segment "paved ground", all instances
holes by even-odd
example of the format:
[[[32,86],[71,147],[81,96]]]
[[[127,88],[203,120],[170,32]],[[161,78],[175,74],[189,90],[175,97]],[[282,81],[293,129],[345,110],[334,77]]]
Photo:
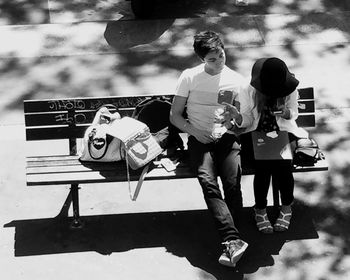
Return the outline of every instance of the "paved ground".
[[[231,0],[202,1],[192,0],[159,1],[151,20],[135,20],[128,1],[59,1],[0,1],[0,72],[0,156],[0,223],[0,262],[4,279],[260,279],[348,279],[350,275],[349,236],[350,161],[347,156],[350,149],[349,125],[350,19],[350,1],[324,1],[251,0],[248,8],[236,7]],[[258,57],[275,55],[285,59],[301,82],[300,87],[314,86],[317,98],[317,127],[310,131],[325,150],[331,167],[329,171],[296,175],[296,192],[297,202],[291,230],[287,233],[268,237],[259,235],[255,229],[249,208],[252,204],[251,177],[245,177],[243,183],[245,210],[239,223],[243,236],[251,245],[235,271],[218,265],[218,238],[205,208],[197,182],[193,180],[178,180],[174,182],[146,182],[136,203],[130,201],[126,184],[84,185],[81,191],[81,214],[85,216],[86,226],[82,231],[70,231],[62,221],[53,218],[58,214],[69,189],[61,186],[26,188],[24,173],[24,156],[29,153],[44,154],[48,151],[64,152],[64,145],[59,142],[45,147],[38,143],[26,143],[23,129],[22,100],[63,96],[93,96],[171,93],[181,70],[198,62],[192,51],[192,35],[202,29],[213,29],[224,35],[228,57],[228,65],[249,76],[251,66]]]

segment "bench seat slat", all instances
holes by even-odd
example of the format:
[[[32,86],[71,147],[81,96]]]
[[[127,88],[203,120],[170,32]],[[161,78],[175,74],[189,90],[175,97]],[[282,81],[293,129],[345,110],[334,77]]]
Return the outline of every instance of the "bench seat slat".
[[[299,98],[302,99],[314,99],[314,89],[313,87],[310,87],[306,88],[299,88],[298,90]]]
[[[33,158],[27,162],[27,186],[40,185],[63,184],[82,183],[122,182],[127,180],[125,162],[119,162],[115,164],[108,163],[99,165],[100,168],[96,167],[96,164],[91,165],[87,164],[83,165],[78,159],[77,156],[65,156],[58,160],[56,159],[60,157],[51,157],[51,160],[43,161],[43,157],[38,158],[38,162]],[[145,180],[171,179],[192,178],[194,177],[187,164],[183,162],[172,172],[167,172],[164,168],[158,167],[154,167],[147,175]],[[296,167],[293,172],[323,171],[328,169],[328,165],[325,159],[318,162],[315,166],[307,167]],[[135,171],[130,169],[130,177],[132,181],[137,181],[142,170],[137,170]],[[253,169],[247,167],[243,167],[243,175],[249,175],[254,173]],[[46,162],[45,166],[39,165],[33,165],[33,163],[42,163]],[[89,168],[94,165],[93,169]]]
[[[109,171],[101,172],[97,171],[83,172],[75,172],[53,173],[49,173],[27,174],[27,186],[42,185],[65,184],[80,183],[78,184],[91,183],[114,182],[123,182],[127,181],[127,177],[124,169],[124,172]],[[187,169],[178,169],[174,172],[168,172],[162,168],[155,168],[150,171],[145,178],[145,180],[171,179],[178,178],[176,179],[185,178],[193,178],[193,174]],[[137,181],[139,178],[139,176],[129,174],[131,181]]]
[[[315,105],[314,100],[298,100],[298,112],[299,114],[306,113],[314,113],[315,111]]]
[[[296,122],[299,127],[305,127],[303,128],[310,127],[315,127],[316,123],[315,115],[313,114],[300,114],[297,119]]]

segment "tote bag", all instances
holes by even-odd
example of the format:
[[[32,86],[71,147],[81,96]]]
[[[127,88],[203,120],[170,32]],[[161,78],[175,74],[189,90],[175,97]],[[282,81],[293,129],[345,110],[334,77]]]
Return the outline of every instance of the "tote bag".
[[[118,112],[113,114],[108,110],[107,105],[98,110],[90,127],[88,127],[84,134],[82,148],[80,154],[80,160],[88,162],[114,162],[122,160],[125,158],[123,153],[122,144],[121,140],[107,134],[109,127],[117,120],[121,118]]]
[[[163,152],[163,150],[158,143],[154,137],[151,133],[147,125],[135,119],[128,117],[122,117],[124,118],[114,121],[112,125],[108,127],[108,134],[116,138],[120,139],[123,144],[123,148],[126,154],[126,159],[130,167],[135,170],[145,165],[154,159]]]

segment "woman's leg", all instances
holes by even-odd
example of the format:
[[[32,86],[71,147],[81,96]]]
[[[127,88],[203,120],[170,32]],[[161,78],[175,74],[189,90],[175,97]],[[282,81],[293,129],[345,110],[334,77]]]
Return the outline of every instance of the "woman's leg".
[[[273,174],[273,182],[278,188],[280,192],[282,205],[279,215],[274,226],[274,231],[284,231],[288,229],[290,224],[290,221],[292,217],[292,211],[291,206],[294,200],[294,179],[292,171],[292,161],[284,160],[276,164]]]
[[[291,205],[294,200],[294,178],[292,170],[292,161],[288,160],[283,160],[276,162],[274,165],[272,176],[272,182],[275,187],[276,185],[279,190],[281,198],[282,205]]]
[[[253,184],[254,190],[255,204],[254,209],[256,225],[257,225],[259,231],[263,233],[269,234],[273,232],[273,228],[270,222],[266,211],[267,203],[267,196],[271,178],[271,170],[270,161],[255,161],[255,174]]]
[[[271,172],[270,161],[261,160],[257,160],[256,162],[255,160],[255,173],[253,183],[255,202],[255,208],[258,209],[265,209],[267,206],[267,198],[268,190],[270,185],[271,177]]]

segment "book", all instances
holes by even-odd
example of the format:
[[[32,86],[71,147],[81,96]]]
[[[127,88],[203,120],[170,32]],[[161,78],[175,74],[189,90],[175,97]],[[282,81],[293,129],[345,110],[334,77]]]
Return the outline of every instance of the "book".
[[[254,131],[252,134],[252,142],[253,146],[254,156],[256,160],[292,160],[293,157],[289,139],[288,132],[284,131],[273,131],[268,133],[264,132]]]

